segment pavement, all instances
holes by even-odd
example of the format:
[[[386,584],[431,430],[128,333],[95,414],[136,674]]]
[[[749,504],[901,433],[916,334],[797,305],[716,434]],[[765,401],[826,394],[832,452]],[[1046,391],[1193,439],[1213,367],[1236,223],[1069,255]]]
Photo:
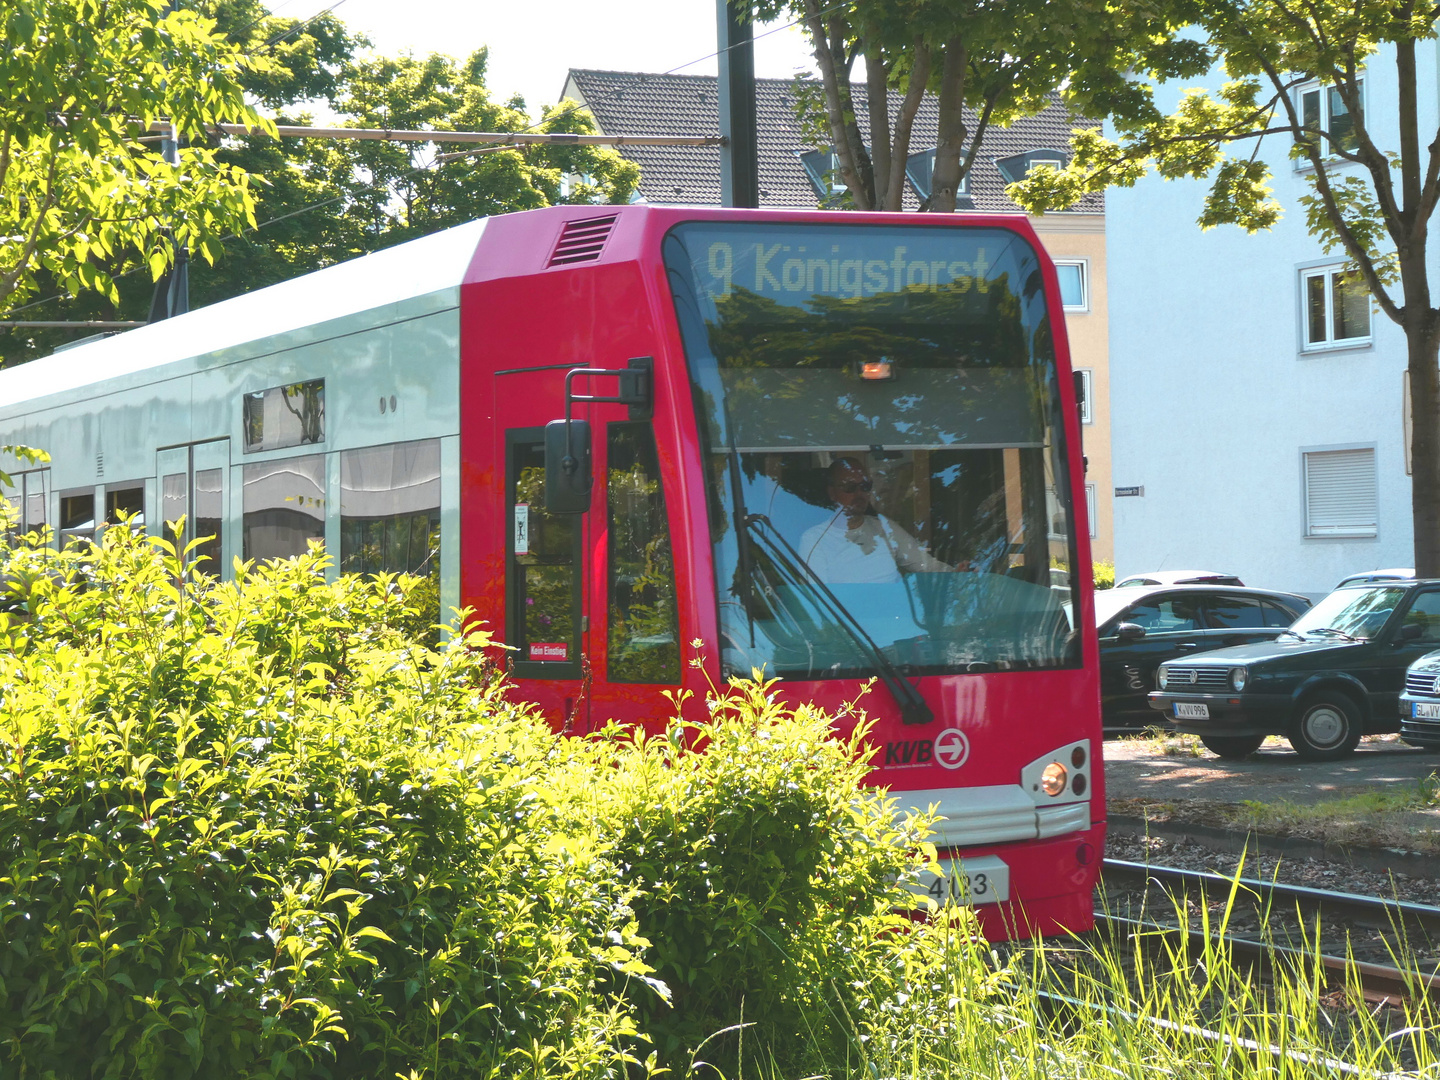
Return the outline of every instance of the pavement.
[[[1413,789],[1433,773],[1440,773],[1440,752],[1409,747],[1393,735],[1366,737],[1352,757],[1333,763],[1302,762],[1283,740],[1271,739],[1249,759],[1238,762],[1224,761],[1202,750],[1198,756],[1161,753],[1160,744],[1151,739],[1113,739],[1103,744],[1107,796],[1112,799],[1143,799],[1164,802],[1199,799],[1236,803],[1252,800],[1314,804],[1388,788]],[[1440,825],[1440,808],[1432,812]]]

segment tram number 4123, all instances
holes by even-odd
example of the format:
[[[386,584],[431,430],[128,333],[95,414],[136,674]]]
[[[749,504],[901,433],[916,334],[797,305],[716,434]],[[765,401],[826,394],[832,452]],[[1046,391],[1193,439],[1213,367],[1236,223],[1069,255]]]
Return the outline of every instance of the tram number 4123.
[[[940,906],[964,906],[999,902],[1009,899],[1009,868],[999,857],[985,856],[965,860],[963,864],[958,861],[940,860],[942,874],[923,874],[916,891],[921,892]]]

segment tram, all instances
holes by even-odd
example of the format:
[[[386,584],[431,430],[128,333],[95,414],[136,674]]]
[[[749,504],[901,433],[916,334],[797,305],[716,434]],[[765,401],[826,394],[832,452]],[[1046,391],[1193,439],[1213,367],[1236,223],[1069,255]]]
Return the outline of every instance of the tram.
[[[517,697],[540,704],[559,730],[582,734],[613,719],[660,728],[670,712],[662,690],[689,690],[699,710],[710,687],[759,670],[786,700],[826,706],[853,726],[844,704],[860,698],[878,748],[872,778],[906,806],[936,809],[943,874],[927,884],[938,899],[975,904],[986,934],[997,937],[1087,929],[1105,829],[1096,643],[1089,573],[1089,554],[1078,418],[1055,271],[1026,220],[1016,216],[759,211],[637,206],[551,208],[483,219],[133,331],[80,344],[0,374],[0,442],[49,450],[48,466],[0,458],[18,485],[8,494],[26,528],[50,526],[60,542],[93,538],[128,514],[152,532],[183,516],[222,576],[236,559],[287,557],[322,539],[340,571],[403,570],[436,575],[442,611],[469,607],[498,635]]]

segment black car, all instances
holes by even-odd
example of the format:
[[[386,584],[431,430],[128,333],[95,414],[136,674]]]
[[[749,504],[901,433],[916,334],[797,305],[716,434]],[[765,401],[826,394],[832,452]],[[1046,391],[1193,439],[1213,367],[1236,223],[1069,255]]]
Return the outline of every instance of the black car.
[[[1094,594],[1100,645],[1102,712],[1105,731],[1140,730],[1157,722],[1146,700],[1160,662],[1171,658],[1253,642],[1271,640],[1310,606],[1307,598],[1287,593],[1214,585],[1175,585],[1105,590]]]
[[[1433,750],[1440,750],[1440,652],[1432,652],[1421,657],[1412,664],[1406,673],[1404,690],[1400,697],[1400,733],[1403,740],[1412,745]]]
[[[1440,579],[1355,585],[1336,590],[1309,610],[1273,642],[1219,650],[1196,662],[1179,659],[1161,664],[1149,703],[1179,731],[1197,734],[1209,749],[1225,758],[1241,758],[1254,751],[1268,734],[1284,734],[1301,758],[1315,761],[1340,759],[1352,752],[1362,735],[1398,730],[1398,704],[1407,668],[1422,655],[1440,648]]]

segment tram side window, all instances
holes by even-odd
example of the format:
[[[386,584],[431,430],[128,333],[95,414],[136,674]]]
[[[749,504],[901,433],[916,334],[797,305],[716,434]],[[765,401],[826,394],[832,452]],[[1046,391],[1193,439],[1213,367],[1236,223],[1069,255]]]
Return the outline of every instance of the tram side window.
[[[243,400],[243,448],[245,453],[251,453],[321,443],[324,439],[325,399],[323,378],[280,386],[245,394]]]
[[[580,514],[551,514],[545,510],[543,428],[509,433],[508,495],[510,528],[507,621],[507,642],[517,650],[516,673],[523,677],[574,678],[580,674],[579,616],[580,606]]]
[[[95,519],[95,500],[93,490],[62,492],[60,499],[60,543],[62,547],[74,542],[93,542],[96,524]]]
[[[326,506],[326,472],[323,454],[281,459],[245,466],[243,474],[243,558],[262,560],[290,557],[304,553],[310,540],[324,541]]]
[[[670,535],[653,431],[648,423],[612,423],[608,429],[609,601],[608,676],[613,683],[679,683],[681,672],[675,578]]]
[[[161,479],[161,520],[166,526],[164,534],[167,539],[173,539],[173,530],[171,526],[188,516],[188,475],[185,473],[165,474]]]
[[[427,578],[431,586],[423,592],[429,622],[439,622],[440,512],[440,441],[424,440],[344,452],[340,456],[341,572],[362,574],[405,573]]]
[[[129,485],[121,487],[109,487],[106,491],[106,509],[104,522],[106,526],[121,525],[123,518],[130,528],[144,530],[144,485]]]

